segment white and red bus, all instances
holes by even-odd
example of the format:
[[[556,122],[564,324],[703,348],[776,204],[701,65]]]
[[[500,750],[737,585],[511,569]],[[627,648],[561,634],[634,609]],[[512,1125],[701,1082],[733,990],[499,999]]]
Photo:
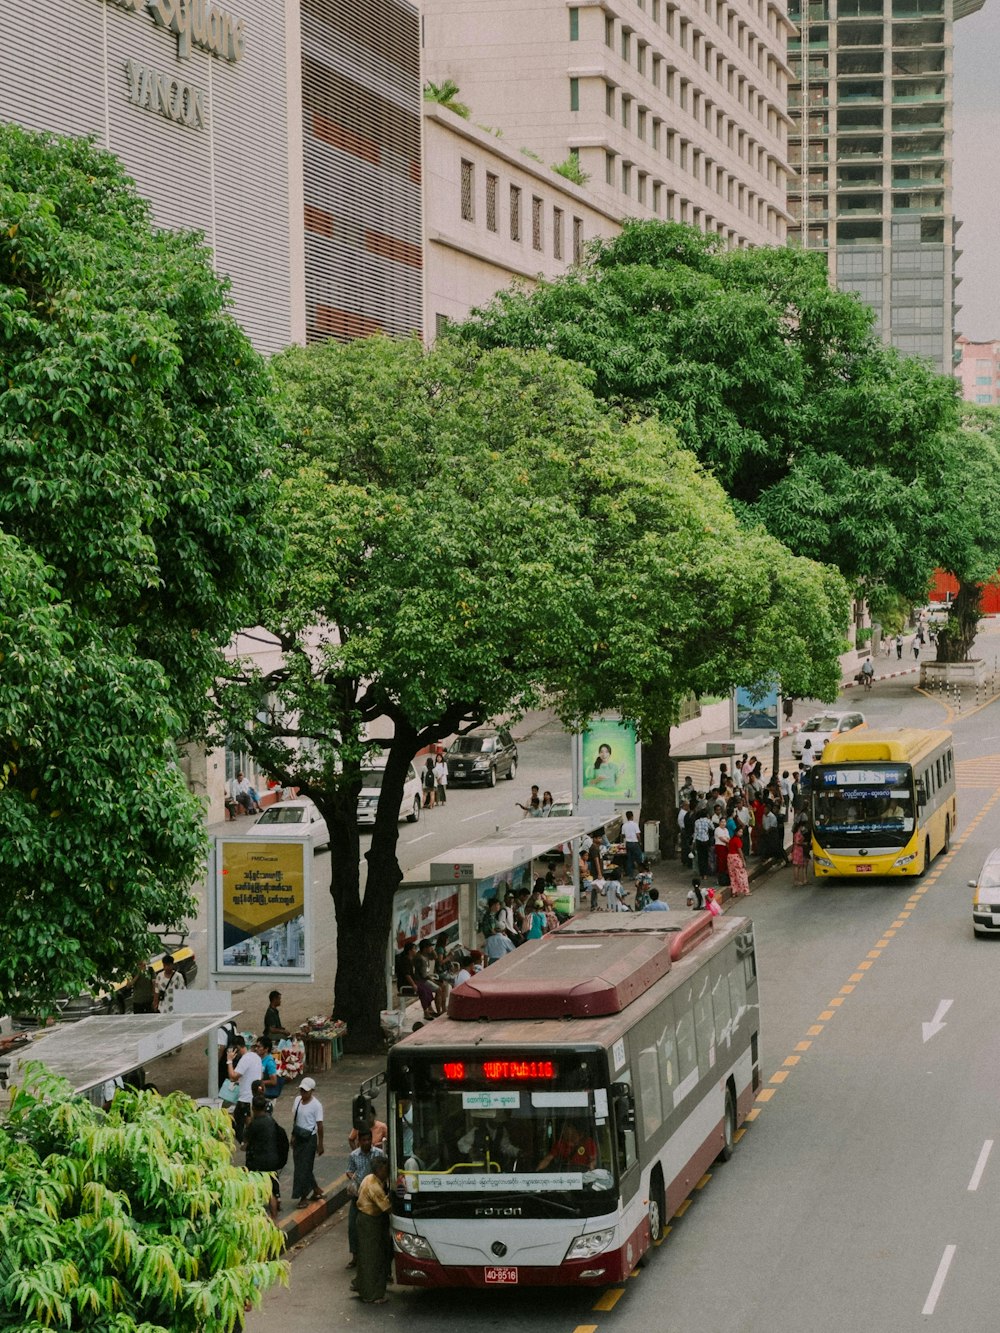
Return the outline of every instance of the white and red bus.
[[[576,918],[558,931],[523,947],[452,991],[448,1016],[433,1021],[391,1049],[388,1066],[392,1222],[397,1282],[424,1287],[609,1283],[626,1277],[714,1159],[731,1157],[735,1134],[759,1088],[757,975],[752,922],[746,918],[701,914],[668,926],[661,913]]]

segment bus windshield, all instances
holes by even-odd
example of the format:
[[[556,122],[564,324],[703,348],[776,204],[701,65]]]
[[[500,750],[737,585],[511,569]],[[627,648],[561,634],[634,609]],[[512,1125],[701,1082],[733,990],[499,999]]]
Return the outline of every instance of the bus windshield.
[[[915,826],[915,810],[911,767],[907,764],[867,763],[814,766],[811,777],[813,830],[817,841],[823,847],[856,847],[862,843],[868,848],[905,846],[912,836]]]
[[[570,1077],[560,1077],[560,1060],[489,1060],[477,1055],[473,1061],[451,1060],[416,1069],[412,1096],[395,1098],[392,1161],[397,1187],[419,1200],[466,1194],[493,1196],[503,1194],[558,1196],[568,1203],[575,1196],[614,1189],[615,1181],[608,1088],[596,1087],[577,1057],[561,1063],[575,1065]]]

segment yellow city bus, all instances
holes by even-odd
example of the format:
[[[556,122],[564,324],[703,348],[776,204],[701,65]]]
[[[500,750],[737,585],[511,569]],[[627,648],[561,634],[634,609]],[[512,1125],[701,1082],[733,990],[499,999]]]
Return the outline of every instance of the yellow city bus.
[[[809,778],[813,865],[816,877],[921,876],[935,855],[948,848],[957,821],[956,792],[952,737],[950,731],[904,728],[896,730],[868,730],[827,742],[822,762],[813,766]]]

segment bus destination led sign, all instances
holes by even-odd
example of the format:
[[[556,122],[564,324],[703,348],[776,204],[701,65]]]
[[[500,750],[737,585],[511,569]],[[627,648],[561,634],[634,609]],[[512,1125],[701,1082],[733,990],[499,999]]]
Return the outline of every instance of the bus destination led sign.
[[[507,1082],[548,1081],[558,1076],[558,1065],[550,1060],[489,1060],[479,1064],[470,1065],[463,1062],[446,1062],[443,1066],[443,1074],[446,1081],[457,1083],[484,1080],[488,1082]]]

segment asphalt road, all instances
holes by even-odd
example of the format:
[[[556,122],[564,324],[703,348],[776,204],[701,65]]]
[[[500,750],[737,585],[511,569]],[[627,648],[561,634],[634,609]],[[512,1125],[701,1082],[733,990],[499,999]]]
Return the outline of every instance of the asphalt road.
[[[626,1285],[605,1291],[439,1293],[392,1289],[391,1305],[374,1310],[350,1300],[341,1219],[318,1231],[292,1264],[292,1289],[269,1294],[264,1313],[249,1316],[248,1333],[280,1323],[287,1331],[393,1322],[438,1333],[485,1327],[561,1333],[611,1333],[624,1322],[661,1333],[830,1333],[854,1326],[886,1333],[928,1328],[937,1333],[983,1333],[996,1327],[996,1278],[991,1256],[1000,1196],[1000,1047],[997,1001],[1000,942],[972,937],[969,881],[996,842],[1000,789],[1000,701],[975,709],[967,695],[962,711],[918,693],[912,677],[880,684],[860,705],[875,724],[949,725],[955,732],[960,824],[949,856],[939,858],[924,879],[792,887],[789,872],[773,874],[748,902],[757,930],[761,986],[763,1095],[730,1163],[713,1167],[650,1260]],[[982,644],[990,654],[1000,638]]]

